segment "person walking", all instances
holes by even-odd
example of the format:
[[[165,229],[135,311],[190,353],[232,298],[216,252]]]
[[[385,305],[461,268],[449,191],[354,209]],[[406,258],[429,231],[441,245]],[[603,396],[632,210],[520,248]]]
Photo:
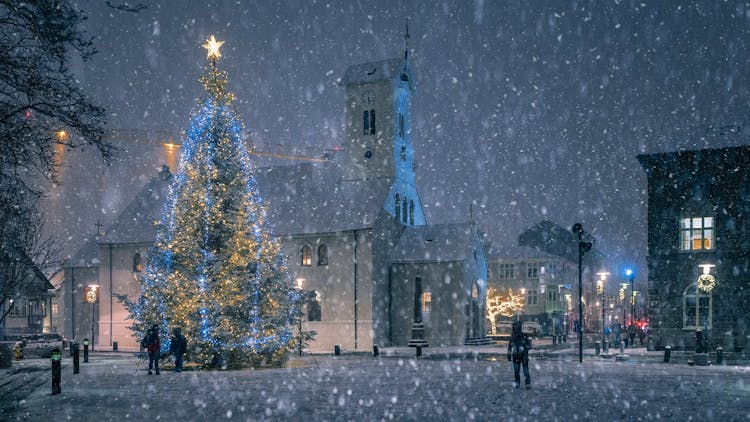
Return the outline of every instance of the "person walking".
[[[172,332],[172,337],[170,341],[170,350],[174,356],[175,366],[175,372],[182,372],[183,360],[183,355],[186,350],[186,346],[187,346],[185,337],[181,333],[181,328],[174,328]]]
[[[151,375],[152,373],[152,367],[155,371],[156,375],[160,375],[159,374],[160,343],[158,325],[154,324],[151,329],[147,335],[147,350],[149,358],[149,369],[148,374]]]
[[[529,360],[528,353],[531,348],[531,340],[522,331],[522,324],[520,321],[513,323],[512,328],[511,338],[508,345],[508,349],[507,358],[513,362],[514,376],[514,384],[515,388],[520,388],[520,370],[522,366],[523,368],[526,389],[530,388]]]

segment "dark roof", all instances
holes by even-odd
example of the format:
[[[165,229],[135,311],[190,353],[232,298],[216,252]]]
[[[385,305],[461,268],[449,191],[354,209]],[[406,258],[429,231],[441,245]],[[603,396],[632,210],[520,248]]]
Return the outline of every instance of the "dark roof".
[[[356,84],[361,83],[369,83],[384,80],[392,80],[398,77],[403,69],[408,76],[411,89],[414,89],[414,83],[408,61],[401,58],[393,58],[384,60],[353,65],[347,68],[341,81],[342,85]]]
[[[115,222],[107,229],[104,237],[99,239],[98,243],[114,243],[118,244],[149,243],[154,242],[156,235],[156,230],[154,222],[158,221],[163,211],[165,202],[167,198],[172,177],[167,168],[163,168],[159,175],[151,180],[117,218]]]
[[[98,266],[100,262],[98,258],[98,247],[99,237],[97,236],[96,238],[89,240],[69,259],[63,264],[63,268],[80,267],[93,267]]]
[[[696,163],[702,159],[711,161],[717,163],[723,161],[740,164],[744,164],[748,157],[750,157],[750,145],[741,145],[716,148],[708,148],[696,150],[683,150],[645,154],[638,155],[637,158],[643,167],[657,167],[669,163],[683,164],[686,160],[692,163]]]
[[[460,223],[456,224],[445,224],[418,226],[410,226],[406,228],[401,236],[397,245],[391,253],[390,257],[392,262],[413,262],[425,261],[438,262],[461,261],[469,259],[473,259],[475,228],[472,223]]]
[[[268,220],[272,227],[272,233],[279,236],[294,234],[337,232],[358,229],[371,228],[379,211],[383,206],[391,183],[391,179],[379,179],[348,181],[341,181],[339,168],[333,163],[318,164],[305,163],[291,166],[263,168],[256,170],[255,174],[260,193],[269,211]]]
[[[519,259],[531,260],[532,259],[543,259],[547,260],[552,259],[568,260],[566,258],[543,251],[533,247],[512,245],[504,246],[493,246],[486,252],[488,260]]]

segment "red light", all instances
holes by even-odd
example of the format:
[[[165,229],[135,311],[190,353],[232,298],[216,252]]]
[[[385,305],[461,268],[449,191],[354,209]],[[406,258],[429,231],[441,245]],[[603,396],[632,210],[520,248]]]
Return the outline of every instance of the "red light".
[[[32,113],[31,110],[26,110],[25,112],[25,116],[26,118],[30,118],[32,117]]]

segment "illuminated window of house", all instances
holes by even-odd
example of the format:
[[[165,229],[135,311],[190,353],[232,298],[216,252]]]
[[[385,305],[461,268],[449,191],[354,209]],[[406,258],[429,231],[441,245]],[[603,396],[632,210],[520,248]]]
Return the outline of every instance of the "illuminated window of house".
[[[427,313],[431,312],[431,293],[428,289],[422,293],[422,309],[423,313]]]
[[[697,288],[696,283],[692,283],[684,290],[683,297],[683,329],[695,330],[700,329],[704,329],[712,326],[712,298],[711,294]]]
[[[528,263],[527,266],[527,277],[530,278],[538,278],[540,265],[539,263]]]
[[[310,299],[307,303],[308,311],[308,321],[321,321],[321,296],[319,292],[313,290],[313,294]]]
[[[536,305],[537,303],[538,298],[537,291],[535,290],[529,290],[527,291],[526,300],[526,304],[529,305]]]
[[[714,249],[714,228],[713,217],[688,217],[680,219],[680,249],[684,251],[699,250],[709,250]]]
[[[52,318],[58,318],[59,314],[59,307],[57,303],[53,303],[52,306]]]
[[[397,192],[395,195],[395,214],[396,220],[400,220],[401,202],[400,196]]]
[[[312,255],[310,246],[304,245],[301,250],[301,262],[302,266],[311,266],[312,259],[311,257]]]
[[[328,265],[328,257],[327,246],[325,245],[320,245],[318,248],[318,256],[317,265],[322,266]]]
[[[498,277],[502,279],[515,279],[515,265],[513,264],[499,264],[498,269]]]
[[[133,272],[141,272],[143,269],[142,258],[140,253],[136,253],[133,258]]]

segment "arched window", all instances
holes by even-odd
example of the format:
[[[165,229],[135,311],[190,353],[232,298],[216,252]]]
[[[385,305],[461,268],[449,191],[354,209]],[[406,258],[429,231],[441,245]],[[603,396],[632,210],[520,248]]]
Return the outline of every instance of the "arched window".
[[[692,283],[684,290],[683,299],[683,329],[687,329],[694,330],[710,328],[712,325],[712,297],[711,293],[707,293],[697,287],[696,283]]]
[[[142,258],[140,253],[136,253],[133,258],[133,272],[141,272],[143,269]]]
[[[401,146],[400,155],[401,162],[402,161],[406,161],[406,146]]]
[[[317,265],[321,266],[328,265],[328,257],[327,246],[325,245],[320,245],[318,248],[318,258]]]
[[[319,292],[313,290],[312,294],[307,302],[308,311],[308,315],[307,321],[321,321],[321,296]]]
[[[412,200],[410,200],[409,211],[409,215],[410,225],[414,225],[414,201]]]
[[[402,221],[405,225],[406,224],[408,220],[408,200],[405,196],[402,202],[402,208],[401,212],[402,216]]]
[[[311,249],[308,245],[304,245],[301,250],[301,265],[304,266],[311,266],[311,260],[312,262],[311,255]]]
[[[403,113],[399,113],[399,137],[403,139],[404,137],[404,117]]]
[[[374,109],[372,109],[363,111],[363,134],[367,135],[376,133],[376,114]]]
[[[395,195],[395,217],[397,221],[400,219],[401,203],[400,195],[397,192]]]

